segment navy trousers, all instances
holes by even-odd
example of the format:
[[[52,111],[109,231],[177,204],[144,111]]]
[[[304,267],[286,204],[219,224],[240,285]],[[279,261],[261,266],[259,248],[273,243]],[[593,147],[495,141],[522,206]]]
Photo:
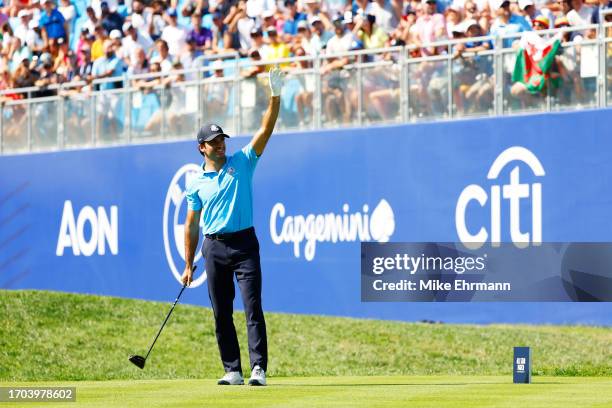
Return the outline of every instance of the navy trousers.
[[[207,235],[202,248],[207,276],[209,295],[215,318],[216,337],[222,362],[226,372],[235,371],[242,373],[239,345],[233,319],[233,303],[235,295],[234,278],[235,274],[240,290],[245,310],[248,339],[248,344],[251,370],[256,364],[266,371],[268,359],[266,327],[261,301],[262,279],[259,251],[259,244],[253,227],[230,234],[219,234]]]

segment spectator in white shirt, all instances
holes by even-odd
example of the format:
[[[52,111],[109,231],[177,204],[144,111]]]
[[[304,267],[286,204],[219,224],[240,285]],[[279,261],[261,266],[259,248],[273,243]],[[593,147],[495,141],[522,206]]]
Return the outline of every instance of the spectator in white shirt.
[[[125,35],[122,41],[122,52],[119,58],[123,58],[127,65],[136,63],[134,59],[136,55],[134,51],[138,48],[142,48],[148,54],[153,46],[153,42],[147,34],[135,29],[129,21],[123,24],[123,31]]]
[[[401,10],[401,2],[394,0],[387,2],[389,0],[376,0],[370,4],[368,15],[369,14],[376,16],[376,24],[388,34],[394,31],[398,24],[400,17],[397,6],[399,2]]]
[[[592,7],[584,5],[583,0],[571,0],[572,9],[567,14],[567,18],[571,26],[582,26],[591,24],[592,20],[593,11],[594,9]]]
[[[29,26],[28,33],[27,31],[25,42],[30,49],[31,49],[33,53],[38,54],[42,53],[45,46],[42,36],[40,27],[38,21],[34,19],[30,21]]]
[[[176,58],[183,52],[186,47],[187,32],[184,28],[178,25],[177,20],[177,11],[171,7],[166,13],[168,25],[163,29],[161,37],[168,45],[170,55],[174,58]]]
[[[155,42],[157,54],[150,60],[151,64],[155,63],[159,63],[161,68],[161,72],[168,72],[172,69],[173,63],[173,59],[169,52],[169,48],[167,43],[162,39],[160,39]]]
[[[17,18],[18,16],[18,21],[14,27],[14,37],[19,38],[22,43],[26,43],[26,37],[29,27],[29,22],[32,21],[30,12],[26,9],[23,9],[18,12]]]
[[[61,0],[58,9],[63,16],[65,20],[68,25],[68,27],[72,28],[75,21],[76,15],[76,7],[72,4],[70,0]]]
[[[94,33],[97,25],[98,25],[99,21],[95,14],[95,10],[91,7],[87,7],[86,12],[87,16],[87,20],[82,24],[82,29],[87,29],[89,33]]]

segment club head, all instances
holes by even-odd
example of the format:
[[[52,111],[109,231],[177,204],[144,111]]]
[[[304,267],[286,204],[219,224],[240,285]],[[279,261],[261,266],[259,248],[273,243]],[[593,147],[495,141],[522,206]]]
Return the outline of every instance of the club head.
[[[141,369],[143,369],[145,365],[146,361],[147,360],[143,357],[138,355],[131,355],[128,360]]]

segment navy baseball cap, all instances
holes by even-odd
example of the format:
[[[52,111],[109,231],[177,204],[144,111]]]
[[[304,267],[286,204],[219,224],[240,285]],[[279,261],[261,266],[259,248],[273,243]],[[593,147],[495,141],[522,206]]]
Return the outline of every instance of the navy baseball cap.
[[[223,132],[222,128],[215,124],[211,123],[205,125],[201,127],[197,134],[197,140],[199,144],[203,144],[204,142],[208,142],[220,135],[224,136],[225,138],[229,138],[229,136]]]

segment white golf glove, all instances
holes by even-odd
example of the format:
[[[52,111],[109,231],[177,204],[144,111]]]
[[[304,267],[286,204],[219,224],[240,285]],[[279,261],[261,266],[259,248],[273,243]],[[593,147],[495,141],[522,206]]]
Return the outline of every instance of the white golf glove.
[[[269,71],[269,84],[271,91],[271,96],[280,96],[281,91],[283,83],[283,75],[280,69],[276,66]]]

